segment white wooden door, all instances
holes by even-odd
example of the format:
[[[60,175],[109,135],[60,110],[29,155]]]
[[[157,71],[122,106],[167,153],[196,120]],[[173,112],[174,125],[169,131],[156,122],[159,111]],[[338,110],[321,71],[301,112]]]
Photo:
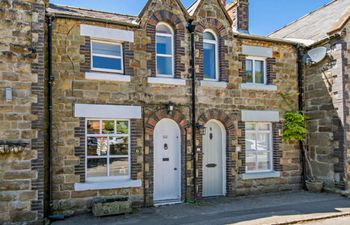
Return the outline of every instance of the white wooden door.
[[[224,195],[224,189],[223,182],[224,184],[223,161],[223,136],[221,127],[217,123],[213,121],[209,121],[206,125],[206,133],[203,137],[203,196],[207,197],[210,196],[217,196]]]
[[[154,201],[174,201],[181,199],[181,139],[179,126],[173,120],[167,119],[163,119],[157,123],[154,132],[154,197]]]

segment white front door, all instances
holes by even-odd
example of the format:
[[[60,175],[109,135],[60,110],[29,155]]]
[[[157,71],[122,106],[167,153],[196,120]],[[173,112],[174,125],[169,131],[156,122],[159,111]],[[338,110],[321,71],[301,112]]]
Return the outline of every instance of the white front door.
[[[214,121],[210,121],[205,125],[206,129],[206,133],[203,137],[203,196],[207,197],[210,196],[217,196],[224,195],[224,160],[225,160],[223,148],[224,146],[223,132],[221,127]]]
[[[175,121],[168,119],[163,119],[157,123],[154,132],[154,197],[154,201],[177,201],[181,200],[181,135],[179,127]]]

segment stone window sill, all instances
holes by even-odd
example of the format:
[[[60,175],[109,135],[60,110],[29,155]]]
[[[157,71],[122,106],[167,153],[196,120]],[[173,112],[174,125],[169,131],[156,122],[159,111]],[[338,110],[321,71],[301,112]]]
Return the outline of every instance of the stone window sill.
[[[120,188],[126,188],[141,187],[142,182],[140,181],[142,180],[118,180],[116,181],[112,181],[96,182],[76,183],[74,185],[74,190],[77,191],[97,190],[115,189]]]
[[[280,177],[281,173],[280,172],[272,171],[270,172],[266,172],[248,173],[242,174],[241,177],[243,180],[258,179],[271,178],[275,178]]]
[[[127,75],[115,74],[111,73],[95,72],[86,72],[85,75],[85,79],[90,80],[94,80],[109,81],[126,82],[130,82],[131,80],[131,76]]]
[[[186,80],[184,79],[179,79],[163,77],[148,77],[148,83],[153,84],[159,84],[172,85],[176,85],[185,86],[186,84]]]
[[[228,83],[227,82],[217,81],[202,80],[201,82],[200,80],[200,86],[204,87],[217,88],[227,88]]]
[[[277,86],[273,85],[258,84],[252,83],[242,83],[241,85],[240,83],[240,88],[244,90],[254,90],[271,91],[275,91],[277,90]]]

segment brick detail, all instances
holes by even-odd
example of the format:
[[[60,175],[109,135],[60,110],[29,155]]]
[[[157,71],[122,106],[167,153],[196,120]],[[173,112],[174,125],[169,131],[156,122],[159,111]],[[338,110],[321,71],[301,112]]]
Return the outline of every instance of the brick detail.
[[[150,116],[145,123],[145,132],[146,136],[145,143],[145,148],[149,150],[145,155],[145,161],[148,165],[148,170],[145,170],[144,174],[145,184],[146,182],[144,193],[145,191],[145,198],[146,206],[153,206],[153,190],[154,188],[153,183],[154,157],[154,148],[153,144],[154,140],[154,130],[157,123],[161,120],[166,118],[174,120],[179,126],[181,131],[181,173],[181,182],[182,186],[181,189],[182,197],[181,195],[182,200],[189,198],[193,195],[193,188],[191,184],[187,182],[187,178],[192,178],[192,172],[187,166],[188,162],[192,164],[193,157],[191,151],[187,151],[191,141],[188,137],[192,132],[191,129],[191,125],[184,114],[180,110],[175,110],[172,114],[168,114],[165,108],[157,111],[152,112]]]
[[[241,147],[241,152],[239,152],[238,157],[241,163],[238,169],[238,174],[244,174],[245,172],[246,161],[245,148],[245,122],[241,121],[239,121],[238,124],[238,128],[240,131],[240,135],[238,138],[238,143]]]
[[[91,38],[87,36],[85,36],[85,40],[83,45],[80,46],[80,54],[84,56],[84,61],[80,63],[80,69],[82,73],[91,71]],[[134,53],[131,48],[131,46],[129,42],[125,42],[122,44],[123,52],[123,61],[124,73],[122,73],[126,75],[133,76],[134,74],[134,69],[132,66],[132,61],[134,57]],[[103,72],[106,73],[110,73],[108,72]]]
[[[236,177],[232,172],[235,168],[237,163],[232,157],[233,153],[235,152],[236,146],[233,145],[233,140],[235,139],[236,127],[236,122],[237,120],[235,115],[228,115],[223,111],[215,109],[211,109],[206,111],[199,117],[198,122],[200,125],[205,126],[205,124],[211,120],[216,120],[220,122],[225,127],[226,133],[226,175],[225,173],[226,179],[226,188],[227,196],[233,196],[234,194],[235,181]],[[197,182],[197,197],[202,197],[203,191],[203,154],[197,152],[197,169],[198,173]],[[203,149],[203,136],[198,132],[196,132],[196,139],[199,144],[197,147]]]
[[[239,53],[238,60],[241,64],[241,68],[239,70],[239,76],[242,77],[242,83],[246,83],[247,79],[246,81],[246,76],[245,72],[246,68],[246,56],[242,54],[240,54]]]
[[[75,149],[75,156],[79,157],[79,164],[75,166],[75,175],[79,175],[80,177],[80,182],[84,183],[86,178],[85,171],[85,145],[86,147],[85,139],[86,141],[85,134],[85,118],[79,118],[79,127],[76,127],[74,131],[74,133],[75,137],[79,139],[79,146],[76,146]]]
[[[144,165],[140,162],[138,162],[138,156],[143,154],[142,153],[142,146],[138,146],[137,140],[141,140],[143,137],[143,124],[142,120],[138,119],[131,119],[130,122],[131,129],[130,132],[130,141],[131,145],[130,148],[131,152],[130,154],[131,160],[130,158],[131,164],[131,180],[135,180],[142,176],[141,175],[142,171],[142,165]]]
[[[198,79],[202,80],[204,75],[203,62],[203,33],[205,29],[210,29],[215,32],[218,38],[219,66],[219,80],[221,81],[228,82],[229,76],[229,64],[225,57],[228,53],[228,46],[225,45],[225,40],[228,39],[228,34],[225,27],[219,20],[212,18],[205,18],[201,20],[196,25],[195,31],[199,37],[197,42],[195,40],[195,49],[199,51],[199,56],[195,60],[195,64],[199,69],[196,75]]]
[[[150,17],[146,24],[146,28],[147,36],[150,38],[150,42],[146,45],[146,49],[147,53],[151,54],[151,58],[147,62],[147,68],[149,72],[149,76],[156,76],[156,27],[159,22],[164,22],[170,25],[174,32],[174,68],[176,68],[174,72],[175,78],[181,78],[182,73],[186,72],[185,69],[185,64],[181,62],[181,58],[185,55],[185,48],[181,46],[181,42],[185,42],[185,29],[184,22],[176,15],[166,10],[161,10],[153,13]]]
[[[266,70],[267,84],[273,84],[273,82],[276,78],[276,74],[274,70],[274,67],[276,63],[276,59],[274,58],[267,58],[266,61]]]
[[[280,160],[283,156],[283,154],[281,146],[282,142],[282,138],[279,134],[279,130],[283,129],[282,128],[282,123],[280,122],[275,122],[277,123],[272,123],[272,127],[273,153],[273,167],[274,171],[281,171],[283,170]]]
[[[248,32],[249,30],[249,1],[247,0],[233,0],[231,4],[226,8],[228,13],[231,18],[233,22],[233,27],[238,30],[241,31]]]
[[[37,59],[32,65],[32,73],[37,75],[37,82],[32,84],[32,94],[37,96],[37,102],[32,104],[32,114],[37,116],[37,120],[32,121],[32,129],[37,131],[37,136],[32,141],[32,150],[37,152],[36,158],[31,161],[32,171],[37,171],[37,178],[32,179],[32,183],[31,186],[32,190],[37,191],[37,200],[31,200],[31,210],[37,212],[37,220],[42,221],[44,217],[44,186],[45,182],[44,159],[45,158],[44,154],[45,146],[44,148],[45,124],[44,120],[45,110],[44,104],[45,106],[44,90],[45,84],[44,52],[45,36],[44,38],[45,22],[45,7],[44,3],[32,3],[31,8],[32,6],[31,12],[38,14],[38,20],[32,23],[32,36],[38,35],[37,41],[32,43],[33,49],[36,49]]]

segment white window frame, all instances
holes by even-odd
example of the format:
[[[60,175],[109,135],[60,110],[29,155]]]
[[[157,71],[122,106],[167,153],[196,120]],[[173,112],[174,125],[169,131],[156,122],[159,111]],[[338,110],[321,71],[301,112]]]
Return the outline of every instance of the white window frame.
[[[91,58],[91,70],[94,71],[108,72],[119,73],[124,73],[124,68],[123,51],[123,47],[122,43],[116,42],[105,41],[93,39],[92,38],[90,46]],[[108,58],[119,59],[121,60],[121,70],[97,68],[93,66],[93,57],[96,56]],[[115,56],[100,54],[94,54],[93,51],[93,43],[100,43],[112,45],[116,46],[120,46],[121,52],[121,56]]]
[[[219,81],[219,68],[218,45],[218,37],[215,32],[209,29],[205,29],[203,33],[203,56],[204,54],[204,44],[214,44],[215,48],[215,79],[207,78],[205,78],[205,75],[203,71],[203,80],[214,81]],[[216,40],[208,40],[204,39],[204,33],[205,33],[207,32],[213,35],[215,39]],[[203,69],[204,67],[204,56],[203,58]]]
[[[131,126],[130,119],[115,119],[107,118],[103,119],[99,118],[86,118],[85,123],[85,173],[86,181],[89,182],[99,182],[117,180],[130,180],[131,178]],[[111,157],[109,153],[109,148],[106,156],[88,156],[87,149],[87,141],[88,137],[106,137],[107,139],[110,137],[128,137],[128,154],[127,156],[121,155],[117,156],[113,156]],[[107,159],[107,176],[97,177],[88,177],[88,172],[87,174],[88,167],[87,163],[89,158],[90,159],[94,159],[97,158]],[[110,164],[109,160],[115,158],[125,158],[128,157],[128,175],[124,176],[109,176],[110,170],[109,172],[110,165],[108,164]],[[128,134],[102,134],[102,121],[103,121],[105,120],[109,121],[114,120],[114,124],[115,130],[118,129],[116,125],[117,121],[128,121]],[[99,121],[100,123],[100,130],[101,134],[88,134],[87,123],[90,120]]]
[[[255,124],[255,130],[249,130],[245,129],[245,140],[246,142],[247,134],[248,133],[254,133],[256,136],[256,140],[254,141],[257,141],[258,133],[269,134],[270,134],[270,149],[266,151],[258,150],[261,152],[266,152],[271,154],[269,154],[270,156],[269,158],[270,162],[270,168],[267,170],[254,170],[248,171],[247,166],[245,166],[245,173],[249,174],[254,173],[259,173],[272,172],[274,171],[273,166],[273,152],[274,154],[273,147],[274,143],[273,142],[273,134],[272,123],[270,122],[245,122],[245,126],[247,126],[247,124]],[[259,130],[258,129],[258,124],[268,124],[270,129],[269,131]],[[246,148],[245,150],[245,157],[247,157],[247,153],[248,151]],[[258,166],[258,161],[256,158],[256,166]],[[257,143],[255,143],[255,146],[257,146]],[[257,150],[254,151],[257,152]]]
[[[245,82],[248,83],[259,84],[263,85],[267,85],[267,71],[266,58],[264,57],[248,56],[247,56],[245,60],[251,60],[253,61],[252,65],[253,69],[252,74],[253,82]],[[264,83],[256,83],[256,77],[255,72],[256,70],[255,65],[255,61],[263,61],[263,65],[264,79]],[[246,71],[245,72],[246,74]]]
[[[157,24],[157,26],[161,25],[165,25],[166,26],[170,29],[171,33],[171,34],[158,33],[156,30],[156,37],[155,35],[156,40],[155,44],[156,56],[156,76],[158,77],[162,77],[173,78],[175,73],[174,68],[175,70],[175,65],[174,67],[175,62],[174,43],[174,31],[170,25],[166,23],[162,22],[161,22]],[[157,36],[168,37],[172,38],[171,39],[171,50],[172,54],[158,54],[157,51]],[[158,71],[158,56],[161,57],[163,57],[172,58],[171,63],[172,61],[172,74],[168,75],[169,74],[159,74]]]

